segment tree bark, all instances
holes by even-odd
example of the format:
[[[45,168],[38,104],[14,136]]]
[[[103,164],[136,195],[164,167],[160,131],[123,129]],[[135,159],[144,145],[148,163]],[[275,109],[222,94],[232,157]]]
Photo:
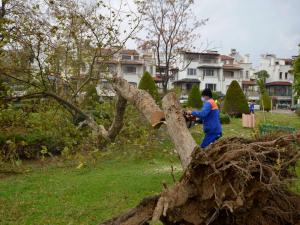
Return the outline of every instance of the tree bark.
[[[180,157],[181,163],[183,168],[186,169],[189,164],[191,160],[191,156],[193,151],[197,146],[197,145],[186,126],[186,123],[182,112],[181,107],[176,97],[176,93],[168,93],[163,99],[163,108],[165,115],[168,132],[174,144],[175,144],[176,150]]]
[[[123,96],[118,96],[115,112],[114,119],[108,131],[108,138],[112,141],[114,141],[116,137],[122,129],[123,125],[124,116],[126,108],[127,100],[122,97]]]
[[[139,112],[155,127],[159,127],[164,119],[164,114],[149,93],[143,90],[138,89],[129,83],[124,79],[120,77],[116,76],[113,79],[112,85],[116,92],[136,107]]]

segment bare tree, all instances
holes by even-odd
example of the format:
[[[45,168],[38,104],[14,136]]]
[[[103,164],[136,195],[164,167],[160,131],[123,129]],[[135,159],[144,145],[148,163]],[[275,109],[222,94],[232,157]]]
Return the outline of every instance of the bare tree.
[[[196,30],[202,25],[204,25],[207,20],[198,20],[191,10],[194,3],[194,0],[174,0],[170,1],[166,0],[158,0],[148,1],[136,1],[140,12],[145,18],[143,27],[147,34],[145,38],[140,39],[142,45],[155,49],[159,74],[162,80],[163,91],[166,93],[169,81],[173,75],[171,71],[180,50],[188,50],[195,49],[193,42],[200,37]]]

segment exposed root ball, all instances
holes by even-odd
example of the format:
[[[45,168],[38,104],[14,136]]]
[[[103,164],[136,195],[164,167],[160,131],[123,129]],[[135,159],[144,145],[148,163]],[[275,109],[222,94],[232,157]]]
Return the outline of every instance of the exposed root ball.
[[[129,217],[126,213],[112,220],[106,222],[106,224],[148,224],[151,218],[155,223],[159,219],[165,224],[202,224],[225,225],[285,225],[300,224],[300,196],[290,191],[288,187],[290,179],[295,176],[294,166],[300,157],[300,134],[260,140],[252,141],[239,138],[224,139],[212,145],[206,150],[195,149],[192,156],[192,161],[179,182],[163,191],[159,197],[153,198],[148,202],[144,200],[142,210],[147,211],[148,218],[144,217],[140,210],[138,214],[131,213]],[[153,216],[149,218],[150,210]]]

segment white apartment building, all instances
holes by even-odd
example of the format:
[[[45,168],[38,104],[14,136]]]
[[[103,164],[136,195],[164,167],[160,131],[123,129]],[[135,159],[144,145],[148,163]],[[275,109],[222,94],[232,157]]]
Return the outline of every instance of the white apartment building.
[[[144,51],[138,52],[137,50],[127,49],[123,49],[113,54],[113,49],[104,49],[102,51],[104,55],[110,55],[109,59],[99,61],[98,63],[103,66],[108,67],[109,73],[102,73],[107,76],[111,76],[112,74],[116,74],[121,76],[134,86],[138,85],[142,77],[144,72],[147,71],[151,74],[154,74],[156,69],[156,63],[153,51]],[[96,88],[99,95],[102,96],[114,96],[115,94],[111,90],[108,83],[104,77],[100,81]]]
[[[230,84],[233,80],[237,80],[241,86],[242,85],[243,75],[243,67],[246,67],[246,63],[242,66],[236,61],[234,57],[224,55],[220,55],[217,51],[210,51],[201,53],[184,51],[180,53],[179,59],[177,64],[178,72],[175,77],[175,81],[173,83],[174,86],[178,87],[182,90],[183,94],[187,94],[187,93],[191,88],[193,84],[197,84],[201,90],[208,88],[212,90],[220,93],[225,94]],[[252,65],[247,65],[249,67],[248,76],[250,78],[250,68],[252,68]]]
[[[198,85],[200,89],[209,88],[214,91],[221,91],[223,87],[222,84],[223,79],[221,58],[219,53],[214,51],[202,53],[194,52],[183,51],[179,53],[179,59],[176,64],[176,68],[178,68],[173,85],[181,89],[183,94],[187,94],[191,88],[193,84]]]
[[[249,59],[249,55],[242,55],[233,48],[229,55],[220,55],[217,51],[197,52],[181,51],[175,64],[172,70],[173,76],[170,80],[169,88],[176,87],[181,89],[183,95],[187,94],[195,83],[201,90],[208,88],[221,94],[225,95],[230,84],[234,80],[238,81],[242,88],[245,94],[249,100],[259,100],[259,91],[256,82],[255,72],[262,70],[266,70],[270,76],[266,82],[267,89],[273,101],[273,105],[279,107],[289,107],[293,102],[292,86],[293,80],[293,76],[290,72],[292,68],[292,59],[279,59],[274,55],[268,54],[262,55],[261,62],[257,70],[254,70],[252,64]],[[155,54],[152,50],[144,50],[140,51],[127,49],[122,49],[115,54],[108,60],[103,63],[108,66],[110,74],[115,73],[119,74],[130,83],[137,86],[145,70],[151,73],[158,85],[161,80],[159,70],[164,70],[164,64],[158,69]],[[97,88],[99,95],[104,96],[113,96],[114,93],[107,94],[103,92],[106,82],[104,78],[100,83]]]
[[[253,67],[253,65],[250,61],[250,55],[248,54],[244,55],[244,56],[239,53],[236,49],[231,49],[231,53],[228,55],[234,58],[234,62],[239,65],[240,68],[242,68],[242,88],[244,92],[244,93],[249,100],[259,100],[259,94],[258,87],[256,83],[255,70]]]
[[[258,68],[258,71],[262,70],[266,70],[268,72],[269,76],[266,81],[266,87],[270,96],[271,96],[274,106],[281,108],[288,108],[294,104],[292,86],[294,78],[291,73],[292,67],[292,59],[284,59],[278,58],[273,54],[262,54],[260,64]]]

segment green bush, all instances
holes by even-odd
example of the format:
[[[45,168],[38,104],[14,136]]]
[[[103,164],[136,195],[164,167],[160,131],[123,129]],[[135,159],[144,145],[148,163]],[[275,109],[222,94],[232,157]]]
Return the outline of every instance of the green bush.
[[[240,86],[236,80],[232,81],[227,91],[225,98],[224,106],[223,107],[223,111],[231,116],[240,117],[241,117],[243,113],[250,113],[248,105],[247,100]]]
[[[42,104],[36,108],[37,112],[26,112],[21,109],[16,110],[13,106],[0,110],[0,147],[2,151],[0,154],[0,160],[7,161],[13,156],[15,158],[35,158],[39,156],[43,148],[47,150],[50,154],[58,154],[66,146],[71,148],[76,147],[78,143],[86,138],[81,132],[77,130],[75,125],[72,122],[72,118],[69,113],[55,104]]]
[[[160,100],[160,95],[159,95],[157,87],[150,73],[146,71],[145,73],[144,71],[143,77],[142,77],[138,86],[138,88],[146,91],[154,98],[156,102],[159,102]]]
[[[271,110],[271,99],[266,91],[264,92],[263,92],[261,96],[260,105],[261,109],[263,109],[268,112],[269,111]]]
[[[230,116],[228,114],[220,113],[220,117],[219,115],[221,124],[229,124],[230,122]]]
[[[203,104],[201,100],[201,95],[198,85],[194,84],[192,87],[191,91],[189,92],[187,104],[188,107],[197,108],[197,109],[201,108]]]

